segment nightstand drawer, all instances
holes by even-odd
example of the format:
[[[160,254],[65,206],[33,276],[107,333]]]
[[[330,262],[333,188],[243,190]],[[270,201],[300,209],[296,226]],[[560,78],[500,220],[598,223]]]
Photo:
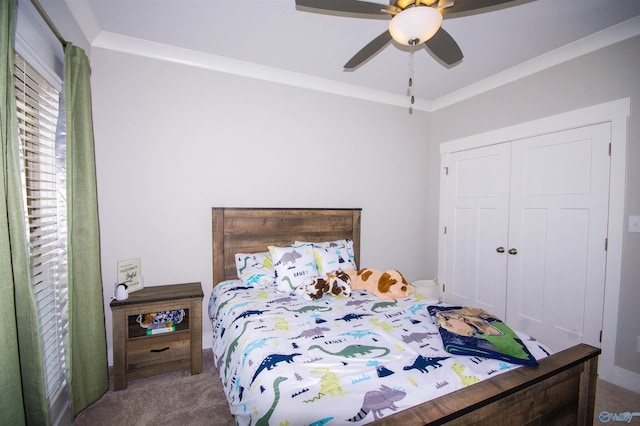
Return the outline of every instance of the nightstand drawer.
[[[161,336],[155,336],[152,338],[145,338],[128,342],[127,347],[127,369],[131,369],[140,368],[160,363],[177,361],[183,359],[188,359],[190,356],[190,341],[188,333],[181,333],[177,334],[169,334]]]

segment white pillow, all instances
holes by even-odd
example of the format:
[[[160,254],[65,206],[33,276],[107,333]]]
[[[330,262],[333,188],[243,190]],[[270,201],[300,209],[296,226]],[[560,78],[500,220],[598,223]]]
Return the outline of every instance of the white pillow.
[[[307,278],[312,278],[318,276],[318,271],[314,257],[313,246],[308,244],[304,244],[285,247],[269,246],[269,248],[275,272],[275,280],[277,291],[285,293],[291,293]]]
[[[308,243],[296,242],[296,244],[312,244],[314,249],[314,256],[318,269],[319,274],[322,275],[338,270],[345,270],[350,268],[357,270],[352,240],[344,239],[334,241],[315,243]]]
[[[275,279],[275,274],[270,253],[268,252],[260,252],[256,253],[239,253],[235,254],[235,259],[238,278],[246,285],[263,284],[273,284]]]

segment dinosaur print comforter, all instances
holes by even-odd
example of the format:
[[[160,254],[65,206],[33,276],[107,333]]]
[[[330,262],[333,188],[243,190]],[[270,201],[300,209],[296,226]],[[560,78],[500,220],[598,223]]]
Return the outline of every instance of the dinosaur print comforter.
[[[355,290],[350,298],[327,296],[311,303],[298,296],[287,296],[277,292],[272,285],[245,286],[241,281],[225,281],[215,287],[209,303],[209,315],[212,323],[214,360],[226,392],[231,411],[239,425],[324,425],[364,424],[520,366],[502,361],[480,357],[454,356],[445,351],[437,327],[432,321],[427,308],[438,301],[428,300],[416,287],[416,293],[404,299],[389,301],[380,299],[370,293]],[[547,355],[549,350],[532,338],[519,334],[531,353],[538,359]]]

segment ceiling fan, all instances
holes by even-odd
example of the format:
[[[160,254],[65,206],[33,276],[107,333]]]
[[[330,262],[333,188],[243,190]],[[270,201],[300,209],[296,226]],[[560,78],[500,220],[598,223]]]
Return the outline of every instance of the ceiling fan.
[[[296,0],[296,5],[304,8],[343,13],[350,16],[363,17],[378,15],[386,16],[392,18],[389,24],[389,28],[366,45],[349,60],[343,67],[347,70],[355,69],[387,45],[392,39],[404,45],[414,46],[423,43],[430,52],[446,65],[452,66],[462,60],[463,56],[461,49],[451,35],[441,27],[443,18],[455,17],[468,12],[480,13],[482,9],[510,2],[515,0],[391,0],[389,5],[357,0]]]

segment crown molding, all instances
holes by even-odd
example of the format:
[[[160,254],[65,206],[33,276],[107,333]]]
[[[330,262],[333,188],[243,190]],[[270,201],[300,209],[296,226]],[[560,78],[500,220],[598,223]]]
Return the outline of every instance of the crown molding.
[[[570,60],[636,36],[640,34],[640,16],[613,26],[534,58],[453,92],[437,99],[432,102],[430,111],[435,111],[494,89]]]
[[[431,112],[441,109],[572,59],[630,38],[640,34],[640,16],[601,31],[537,57],[434,100],[417,99],[409,108],[406,96],[349,84],[237,60],[197,51],[102,31],[98,32],[91,46],[191,66],[272,82],[374,102],[403,107],[413,110]]]
[[[375,102],[404,107],[408,106],[408,98],[404,96],[316,77],[238,60],[202,52],[102,31],[97,35],[92,44],[92,48],[100,48],[196,67],[277,83]],[[429,104],[424,102],[416,102],[411,109],[427,111]]]

